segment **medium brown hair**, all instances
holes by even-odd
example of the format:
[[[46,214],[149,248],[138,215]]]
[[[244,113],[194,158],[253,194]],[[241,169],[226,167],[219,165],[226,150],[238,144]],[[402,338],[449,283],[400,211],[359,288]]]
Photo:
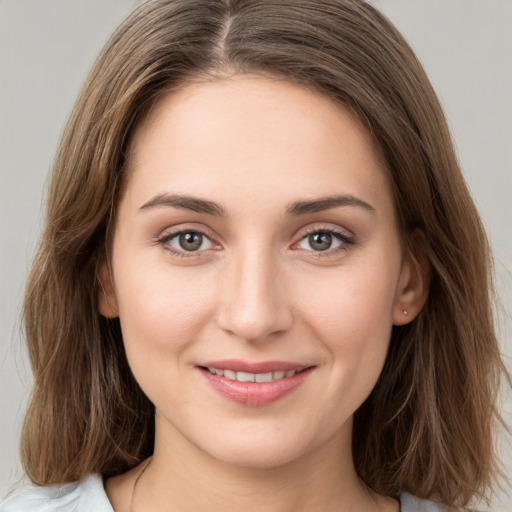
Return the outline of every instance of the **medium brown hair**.
[[[353,452],[357,471],[367,486],[387,496],[407,492],[452,506],[464,505],[490,488],[498,470],[494,444],[498,415],[496,400],[503,367],[493,325],[491,263],[486,236],[458,166],[447,126],[436,95],[411,49],[387,18],[362,0],[151,0],[141,3],[112,36],[94,66],[72,112],[56,156],[48,195],[46,224],[27,286],[25,305],[25,327],[35,382],[22,436],[21,451],[25,470],[33,482],[44,485],[81,479],[93,471],[109,476],[125,472],[153,452],[154,409],[133,378],[125,358],[119,322],[98,315],[98,267],[106,259],[108,239],[134,129],[160,97],[195,79],[249,73],[276,77],[307,87],[350,108],[367,127],[384,155],[406,244],[411,232],[423,233],[425,255],[431,267],[431,289],[425,308],[411,324],[394,328],[387,360],[375,389],[355,414]]]

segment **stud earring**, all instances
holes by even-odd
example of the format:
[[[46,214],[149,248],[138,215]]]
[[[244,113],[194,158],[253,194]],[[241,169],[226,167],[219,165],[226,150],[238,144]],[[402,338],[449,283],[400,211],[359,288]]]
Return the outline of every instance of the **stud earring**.
[[[408,311],[405,309],[403,309],[403,313],[405,317],[406,316],[408,315]]]

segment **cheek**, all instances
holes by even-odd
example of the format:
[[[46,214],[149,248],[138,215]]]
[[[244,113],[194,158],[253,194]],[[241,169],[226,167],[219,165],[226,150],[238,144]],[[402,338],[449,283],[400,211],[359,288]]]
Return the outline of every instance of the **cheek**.
[[[161,364],[163,355],[171,353],[178,356],[197,335],[206,321],[212,306],[212,295],[208,287],[189,269],[177,269],[165,264],[156,264],[137,268],[136,262],[133,261],[126,265],[117,266],[127,270],[115,280],[120,283],[116,288],[123,338],[129,360],[135,373],[135,367],[150,367],[152,363]]]
[[[363,344],[360,334],[364,333],[384,331],[388,332],[392,323],[394,299],[398,277],[398,269],[394,269],[395,265],[367,265],[358,263],[354,265],[346,265],[322,274],[318,272],[305,277],[301,282],[301,286],[296,292],[301,301],[300,310],[309,311],[311,322],[320,329],[330,334],[329,338],[336,337],[336,333],[342,331],[345,339],[358,339]]]
[[[394,296],[399,272],[395,259],[391,262],[383,261],[373,265],[369,263],[343,266],[333,271],[305,282],[301,292],[302,304],[300,308],[307,315],[306,322],[329,354],[332,367],[332,392],[339,395],[340,399],[346,400],[349,394],[354,400],[353,407],[357,408],[370,392],[380,375],[387,353],[392,329]]]

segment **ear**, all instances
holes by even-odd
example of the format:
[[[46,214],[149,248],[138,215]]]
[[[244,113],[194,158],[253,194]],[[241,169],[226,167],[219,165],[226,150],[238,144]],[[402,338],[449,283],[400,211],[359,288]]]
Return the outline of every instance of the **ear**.
[[[425,239],[423,232],[419,230],[415,230],[410,236],[407,245],[395,298],[393,317],[393,325],[404,325],[410,322],[419,314],[427,299],[430,287],[431,277],[431,270],[427,255]]]
[[[100,265],[97,273],[98,291],[98,309],[100,314],[105,317],[111,319],[119,316],[118,306],[114,288],[111,270],[107,262],[103,261]]]

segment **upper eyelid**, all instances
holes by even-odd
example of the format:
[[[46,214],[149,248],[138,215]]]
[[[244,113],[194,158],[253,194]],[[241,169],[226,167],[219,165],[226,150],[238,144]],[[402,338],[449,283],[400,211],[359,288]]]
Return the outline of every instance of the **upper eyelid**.
[[[210,230],[199,227],[191,226],[183,226],[185,227],[167,228],[162,230],[160,234],[156,236],[157,240],[168,239],[172,238],[180,234],[190,232],[195,232],[200,234],[208,238],[213,242],[218,243],[216,240],[217,237],[213,236],[210,232]]]
[[[324,224],[326,225],[317,226],[319,225],[307,227],[304,229],[298,231],[296,236],[299,241],[313,233],[323,232],[327,232],[340,235],[341,237],[349,239],[353,239],[354,235],[351,231],[345,228]]]

